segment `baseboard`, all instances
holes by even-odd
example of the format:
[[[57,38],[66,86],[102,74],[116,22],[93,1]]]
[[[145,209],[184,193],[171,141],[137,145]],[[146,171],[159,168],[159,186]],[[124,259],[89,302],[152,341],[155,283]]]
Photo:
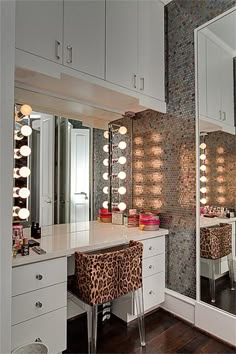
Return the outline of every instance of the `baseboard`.
[[[165,309],[167,311],[175,315],[192,324],[195,324],[195,305],[196,301],[188,297],[166,288],[165,291],[165,299],[164,303],[161,304],[161,308]]]

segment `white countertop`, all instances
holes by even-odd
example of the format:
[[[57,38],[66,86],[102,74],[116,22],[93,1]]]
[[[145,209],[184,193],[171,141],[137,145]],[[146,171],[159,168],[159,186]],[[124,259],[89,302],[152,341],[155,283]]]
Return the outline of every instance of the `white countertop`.
[[[169,234],[167,229],[160,229],[157,231],[142,231],[135,227],[129,228],[122,225],[116,225],[109,223],[100,223],[96,221],[92,221],[90,222],[85,222],[66,224],[48,226],[42,228],[42,237],[39,241],[41,246],[47,253],[40,256],[31,250],[30,255],[26,256],[17,255],[17,257],[13,259],[12,263],[13,267],[60,257],[72,255],[75,251],[86,252],[107,248],[122,244],[126,244],[131,240],[142,240]],[[24,235],[30,238],[30,229],[24,229]]]
[[[220,223],[232,223],[236,221],[236,217],[232,218],[224,218],[216,217],[212,218],[201,216],[200,219],[200,227],[207,227],[216,225]]]

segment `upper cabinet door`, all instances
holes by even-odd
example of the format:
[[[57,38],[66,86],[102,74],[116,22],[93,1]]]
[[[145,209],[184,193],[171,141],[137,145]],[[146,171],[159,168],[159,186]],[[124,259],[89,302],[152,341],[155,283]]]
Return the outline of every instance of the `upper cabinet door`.
[[[55,62],[62,63],[62,50],[63,28],[63,0],[49,0],[45,1],[39,0],[16,0],[16,48],[20,49]]]
[[[138,86],[140,93],[150,96],[159,100],[165,101],[165,77],[164,32],[164,4],[158,0],[138,0],[138,17],[139,15],[138,24],[138,57],[139,61],[138,66],[139,78],[139,82]]]
[[[94,76],[100,78],[104,79],[105,73],[105,0],[64,0],[64,65],[65,65],[80,71]]]
[[[138,1],[134,0],[107,0],[106,3],[106,80],[119,85],[133,90],[137,90],[138,49]]]
[[[222,91],[221,97],[221,101],[222,119],[225,123],[230,125],[233,126],[235,125],[234,118],[234,92],[233,69],[233,60],[232,55],[229,54],[226,50],[222,49],[221,56],[221,93]]]

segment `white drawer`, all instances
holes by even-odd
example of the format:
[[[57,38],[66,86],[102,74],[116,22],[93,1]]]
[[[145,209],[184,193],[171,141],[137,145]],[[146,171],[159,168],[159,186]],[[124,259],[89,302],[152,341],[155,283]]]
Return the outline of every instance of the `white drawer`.
[[[164,301],[165,297],[165,274],[166,273],[163,272],[159,273],[143,279],[143,287],[144,307],[144,311],[146,311],[158,305]]]
[[[22,323],[14,326],[12,326],[12,346],[12,350],[24,344],[36,341],[38,338],[49,347],[49,354],[57,354],[61,352],[66,349],[66,333],[67,323],[66,316],[67,314],[66,307],[65,307],[47,314]]]
[[[67,258],[65,257],[50,260],[17,267],[13,268],[12,273],[12,296],[13,296],[35,290],[52,285],[62,282],[65,282],[67,279]]]
[[[67,300],[67,283],[65,282],[63,283],[57,284],[49,287],[40,289],[35,291],[13,297],[12,298],[12,325],[14,325],[55,310],[66,306]]]
[[[148,277],[157,273],[166,271],[165,270],[165,255],[164,253],[159,255],[143,259],[143,278]]]
[[[142,242],[144,246],[143,251],[143,258],[146,258],[150,257],[163,253],[165,253],[165,236],[163,236],[161,237],[152,238],[145,240],[142,241]]]

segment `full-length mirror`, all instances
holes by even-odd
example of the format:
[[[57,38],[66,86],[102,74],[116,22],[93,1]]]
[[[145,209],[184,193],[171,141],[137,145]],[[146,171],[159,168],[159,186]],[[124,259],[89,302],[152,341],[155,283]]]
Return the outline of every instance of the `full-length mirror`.
[[[235,76],[236,68],[236,10],[226,13],[226,14],[198,30],[197,35],[197,65],[199,141],[198,151],[199,167],[197,174],[199,189],[199,209],[200,219],[198,234],[200,241],[199,257],[200,261],[200,300],[236,315],[236,309],[236,250],[235,246],[236,196],[236,146],[235,123],[235,92],[236,80]]]

